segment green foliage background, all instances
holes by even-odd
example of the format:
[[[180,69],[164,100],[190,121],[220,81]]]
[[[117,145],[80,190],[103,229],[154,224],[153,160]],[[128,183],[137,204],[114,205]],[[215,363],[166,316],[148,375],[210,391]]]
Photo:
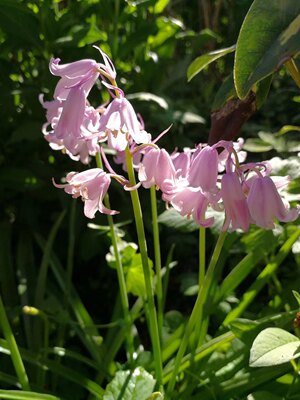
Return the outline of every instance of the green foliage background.
[[[57,81],[48,71],[50,57],[58,57],[65,63],[84,58],[100,59],[92,44],[98,45],[112,58],[117,70],[119,83],[145,121],[146,130],[155,137],[172,123],[174,127],[159,143],[170,151],[207,141],[210,128],[210,117],[216,94],[233,67],[233,55],[229,54],[207,67],[188,84],[186,76],[188,67],[198,55],[235,44],[244,18],[252,2],[248,0],[207,1],[129,0],[60,0],[0,0],[0,60],[1,80],[0,213],[0,284],[2,295],[19,345],[34,352],[38,347],[31,330],[32,317],[22,315],[22,305],[33,305],[44,310],[49,317],[52,345],[58,345],[59,331],[64,326],[66,347],[85,354],[77,335],[82,335],[64,308],[63,284],[59,288],[58,269],[62,278],[70,260],[74,263],[73,283],[95,324],[108,324],[112,315],[118,315],[118,303],[114,306],[117,289],[115,270],[107,267],[106,258],[110,244],[105,217],[99,214],[93,222],[103,228],[91,229],[82,214],[82,205],[71,201],[65,194],[53,187],[51,179],[58,181],[70,170],[83,170],[82,166],[60,153],[51,151],[41,132],[46,115],[37,97],[43,92],[46,100],[50,100]],[[299,91],[285,69],[274,74],[268,98],[262,106],[242,128],[241,134],[245,139],[250,159],[257,160],[277,156],[290,159],[280,170],[280,174],[291,173],[295,179],[291,191],[295,196],[299,194],[298,152],[300,148],[296,127],[280,135],[273,135],[285,125],[300,126]],[[291,235],[295,234],[298,225],[291,224],[275,234],[255,229],[242,237],[235,233],[225,242],[225,253],[218,269],[220,282],[245,254],[252,256],[246,263],[246,271],[219,286],[221,296],[211,295],[212,328],[208,333],[213,337],[222,321],[226,321],[221,330],[228,325],[225,318],[241,299],[243,293]],[[175,245],[173,258],[177,263],[175,271],[171,270],[166,309],[166,337],[178,331],[193,303],[193,288],[197,283],[197,234],[185,224],[178,230],[175,217],[161,222],[163,262],[167,260],[170,248]],[[246,305],[239,315],[254,320],[282,312],[287,312],[296,307],[291,291],[300,287],[299,252],[286,253],[285,269],[272,271],[272,279],[262,288],[256,303]],[[215,366],[213,359],[200,379],[212,381],[216,386],[216,398],[242,398],[254,388],[238,382],[226,389],[227,372],[220,372],[220,381],[214,377]],[[115,184],[110,193],[112,208],[122,211],[116,220],[124,231],[126,241],[136,241],[128,199]],[[36,304],[39,271],[46,263],[50,268],[42,304]],[[85,398],[84,389],[78,391],[60,381],[57,391],[67,399]],[[145,202],[144,213],[146,228],[149,232],[151,223],[148,194],[142,193]],[[98,105],[109,99],[95,87],[91,96],[92,104]],[[149,342],[143,322],[137,322],[142,344],[148,349]],[[207,253],[213,248],[216,232],[208,232]],[[233,378],[239,366],[248,364],[245,357],[230,368]],[[13,375],[13,369],[7,360],[1,372]],[[0,374],[4,390],[15,385]],[[81,374],[90,373],[90,368],[77,360]],[[61,223],[52,239],[50,232],[60,215]],[[231,363],[230,353],[221,356],[223,365]],[[234,328],[242,337],[247,330],[244,326]],[[106,330],[95,331],[101,342]],[[124,349],[118,352],[119,363],[124,360]],[[187,398],[197,399],[198,394],[191,395],[185,387]],[[152,242],[149,234],[149,250],[152,258]],[[159,202],[159,213],[164,212],[164,204]],[[199,364],[194,372],[199,374],[203,365]],[[117,367],[113,365],[109,373],[112,377]],[[280,370],[276,376],[285,376],[286,370]],[[233,359],[240,348],[231,350]],[[268,379],[265,390],[271,390]],[[286,326],[291,326],[292,315]],[[72,366],[70,359],[65,365]]]

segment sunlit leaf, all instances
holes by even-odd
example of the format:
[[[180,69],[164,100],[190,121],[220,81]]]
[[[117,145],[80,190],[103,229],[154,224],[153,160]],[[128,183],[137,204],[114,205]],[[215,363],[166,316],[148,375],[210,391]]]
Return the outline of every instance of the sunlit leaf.
[[[118,371],[113,379],[107,386],[104,395],[103,400],[146,400],[152,393],[155,383],[155,379],[146,371],[142,367],[138,367],[132,372],[128,370],[124,371]]]
[[[233,46],[213,51],[198,57],[192,62],[188,68],[187,73],[187,77],[189,82],[193,77],[194,77],[208,65],[221,57],[225,56],[225,55],[234,51],[235,49],[235,45]]]
[[[254,341],[250,353],[250,358],[249,365],[252,367],[260,367],[278,365],[282,364],[299,357],[300,355],[300,341],[297,337],[282,329],[278,328],[267,328],[258,335]]]

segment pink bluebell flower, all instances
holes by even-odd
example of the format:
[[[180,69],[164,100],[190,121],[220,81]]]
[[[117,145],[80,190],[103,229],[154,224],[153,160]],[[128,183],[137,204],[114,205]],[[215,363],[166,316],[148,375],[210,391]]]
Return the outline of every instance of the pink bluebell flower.
[[[99,132],[99,137],[103,142],[107,138],[109,147],[119,151],[124,151],[127,145],[133,142],[138,144],[145,143],[149,143],[150,139],[148,133],[143,130],[132,105],[124,96],[123,92],[119,89],[115,88],[119,93],[119,97],[115,97],[106,109],[100,119]]]
[[[154,185],[158,187],[164,192],[164,185],[166,181],[174,181],[176,172],[170,156],[165,149],[154,148],[150,148],[146,150],[142,163],[140,163],[138,175],[140,181],[145,188],[149,188]]]
[[[224,231],[228,230],[231,225],[232,230],[241,229],[247,231],[249,227],[251,220],[246,197],[243,191],[241,182],[236,173],[232,172],[228,172],[223,175],[222,179],[221,188],[221,198],[222,196],[225,212],[225,221],[222,230]]]
[[[53,57],[50,61],[49,67],[50,71],[53,75],[61,77],[61,78],[56,86],[54,94],[54,99],[66,100],[72,87],[81,87],[87,97],[88,94],[99,76],[99,64],[94,60],[90,59],[86,59],[77,61],[67,64],[60,64],[60,58],[55,59]]]
[[[283,222],[295,221],[299,215],[299,209],[289,209],[289,205],[284,203],[271,177],[267,176],[257,176],[252,179],[252,180],[247,200],[248,205],[252,219],[257,226],[268,229],[274,229],[275,227],[274,222],[276,219]]]
[[[200,187],[204,192],[208,191],[215,192],[218,175],[218,153],[216,149],[207,145],[206,147],[198,147],[195,153],[192,155],[191,164],[188,177],[189,184],[193,187]]]
[[[66,177],[67,184],[58,184],[54,183],[55,186],[59,188],[63,188],[66,193],[71,194],[73,198],[81,197],[84,202],[84,212],[85,216],[91,219],[95,217],[95,213],[98,211],[105,214],[113,215],[118,213],[118,211],[109,209],[104,206],[103,201],[111,182],[110,174],[105,173],[101,168],[93,168],[80,173],[72,172],[68,173]]]
[[[176,171],[176,177],[179,178],[187,178],[190,168],[192,150],[186,148],[183,152],[174,152],[171,156],[172,161]]]

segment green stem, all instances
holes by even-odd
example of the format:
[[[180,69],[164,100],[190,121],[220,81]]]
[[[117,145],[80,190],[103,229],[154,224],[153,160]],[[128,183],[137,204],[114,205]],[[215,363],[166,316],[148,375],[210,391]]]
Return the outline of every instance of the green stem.
[[[110,229],[111,237],[116,263],[117,274],[120,291],[121,302],[124,316],[125,323],[127,327],[127,340],[130,364],[133,365],[133,358],[134,348],[133,337],[131,333],[132,320],[129,309],[129,304],[125,279],[120,253],[118,247],[118,240],[114,224],[112,215],[107,215],[107,217]],[[103,169],[102,161],[99,153],[97,153],[96,158],[97,167]],[[106,194],[104,201],[105,206],[110,209],[110,204],[108,195]]]
[[[176,357],[172,375],[168,384],[167,393],[171,396],[174,389],[180,365],[188,344],[192,330],[199,320],[201,326],[202,315],[202,310],[211,284],[214,276],[215,267],[219,258],[226,235],[226,232],[222,232],[219,237],[214,250],[203,284],[199,290],[197,298],[183,337]]]
[[[289,60],[284,64],[298,87],[300,88],[300,74],[298,69],[297,66],[292,58]]]
[[[163,294],[162,287],[161,264],[160,241],[159,235],[158,216],[157,212],[156,189],[154,185],[150,189],[151,204],[152,216],[152,225],[153,233],[154,251],[155,265],[156,275],[156,288],[157,308],[158,328],[160,339],[160,341],[162,336],[163,316]]]
[[[162,382],[162,361],[158,327],[153,291],[151,271],[148,261],[148,257],[144,227],[141,208],[137,189],[135,189],[130,191],[134,214],[137,234],[139,247],[141,255],[144,276],[146,289],[146,295],[148,304],[149,316],[149,327],[153,349],[157,383],[157,384],[160,389]],[[133,167],[132,156],[127,145],[126,150],[126,162],[130,184],[136,187],[136,182]]]
[[[0,325],[2,329],[5,338],[8,344],[12,361],[18,378],[21,385],[22,389],[30,391],[30,387],[28,378],[19,350],[12,331],[8,320],[4,305],[2,301],[2,297],[0,295]]]
[[[199,278],[198,276],[199,282],[199,290],[200,290],[204,283],[205,276],[206,262],[206,228],[200,226],[199,233]],[[198,346],[202,344],[202,340],[203,336],[202,337],[201,333],[205,324],[205,321],[200,321],[200,319],[197,323],[195,330],[195,350],[196,350]]]
[[[199,289],[203,284],[205,276],[205,272],[206,254],[205,250],[206,248],[206,228],[200,226],[199,233]]]
[[[164,311],[167,295],[169,281],[170,271],[170,265],[173,259],[173,255],[175,247],[174,242],[171,246],[167,256],[166,263],[166,267],[165,265],[166,271],[164,276],[163,285],[163,291],[162,310]]]

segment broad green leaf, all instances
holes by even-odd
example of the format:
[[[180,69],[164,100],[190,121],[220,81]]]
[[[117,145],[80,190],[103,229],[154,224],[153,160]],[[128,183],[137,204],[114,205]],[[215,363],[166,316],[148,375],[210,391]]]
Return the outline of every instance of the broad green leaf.
[[[258,82],[275,71],[285,62],[300,51],[300,1],[288,0],[283,1],[279,0],[254,0],[245,18],[238,38],[235,55],[234,78],[237,93],[240,98],[245,98],[254,84]]]
[[[146,371],[142,367],[138,367],[132,372],[128,370],[124,371],[118,371],[113,379],[107,386],[104,395],[103,400],[146,400],[152,393],[155,383],[155,379]]]
[[[167,226],[178,230],[182,232],[192,232],[199,229],[199,226],[192,220],[194,219],[189,219],[180,215],[175,209],[170,209],[165,211],[161,214],[160,215],[158,219],[158,222],[163,224]]]
[[[131,265],[128,269],[126,275],[126,284],[127,292],[132,294],[136,296],[140,296],[144,297],[146,296],[146,292],[145,281],[143,270],[141,258],[141,254],[137,254],[135,258],[135,264]]]
[[[207,66],[211,63],[229,53],[233,52],[235,49],[235,45],[234,45],[227,48],[225,48],[213,51],[198,57],[192,62],[188,68],[187,73],[187,77],[189,82],[194,77]]]
[[[297,337],[282,329],[278,328],[267,328],[258,335],[254,341],[250,353],[250,358],[249,365],[252,367],[261,367],[279,365],[300,357],[300,341]]]
[[[122,264],[124,270],[126,281],[127,292],[135,295],[144,297],[146,294],[146,290],[142,262],[140,253],[137,253],[137,245],[134,243],[128,243],[122,240],[119,240],[118,245],[120,255]],[[116,260],[114,252],[113,246],[110,247],[110,252],[106,254],[106,259],[110,267],[116,268]],[[148,262],[152,272],[153,265],[152,261],[148,258]]]

